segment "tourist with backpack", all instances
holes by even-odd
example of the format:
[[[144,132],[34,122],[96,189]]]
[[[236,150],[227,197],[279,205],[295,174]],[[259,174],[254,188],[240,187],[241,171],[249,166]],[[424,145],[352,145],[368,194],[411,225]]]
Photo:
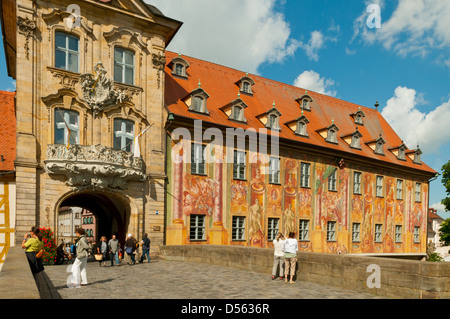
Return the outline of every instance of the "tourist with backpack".
[[[143,238],[142,241],[142,255],[139,262],[142,263],[143,263],[144,257],[146,256],[149,264],[150,262],[150,257],[149,253],[150,249],[150,240],[147,233],[145,233]]]

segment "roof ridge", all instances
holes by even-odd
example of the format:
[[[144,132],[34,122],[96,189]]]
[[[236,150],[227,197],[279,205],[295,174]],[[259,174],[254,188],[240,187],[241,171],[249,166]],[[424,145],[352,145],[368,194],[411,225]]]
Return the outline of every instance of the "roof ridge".
[[[283,82],[265,77],[257,74],[251,74],[248,72],[244,71],[215,62],[210,61],[199,58],[184,54],[173,52],[175,51],[165,50],[172,54],[184,56],[192,59],[213,65],[231,70],[241,73],[241,72],[250,75],[257,77],[264,80],[290,87],[296,90],[303,90],[308,93],[312,92],[317,95],[327,98],[334,99],[332,100],[340,101],[370,110],[375,112],[379,112],[375,109],[367,106],[362,105],[342,99],[307,89]]]

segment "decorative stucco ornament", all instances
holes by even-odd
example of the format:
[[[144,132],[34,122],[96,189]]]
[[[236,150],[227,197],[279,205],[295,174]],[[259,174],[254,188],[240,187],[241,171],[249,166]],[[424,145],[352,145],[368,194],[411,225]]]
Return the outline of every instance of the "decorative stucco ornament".
[[[97,62],[94,66],[93,73],[85,73],[80,76],[81,81],[80,81],[84,99],[88,105],[92,107],[94,115],[98,115],[102,111],[103,111],[110,106],[115,105],[125,99],[124,94],[115,90],[114,89],[114,80],[106,76],[107,71],[106,70],[101,62]]]

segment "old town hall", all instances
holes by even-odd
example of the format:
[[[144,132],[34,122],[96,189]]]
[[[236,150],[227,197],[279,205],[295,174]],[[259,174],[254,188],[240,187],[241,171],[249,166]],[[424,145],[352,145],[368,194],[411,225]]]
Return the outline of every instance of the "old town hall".
[[[58,215],[61,207],[82,207],[92,212],[98,220],[96,235],[109,237],[115,232],[122,242],[128,232],[139,238],[147,232],[152,240],[152,253],[158,254],[160,245],[234,245],[269,248],[277,232],[295,232],[301,250],[314,252],[425,255],[426,249],[429,181],[437,173],[421,161],[421,149],[408,149],[375,107],[362,106],[223,66],[165,50],[183,24],[141,0],[7,0],[1,2],[0,11],[8,74],[16,80],[16,93],[0,93],[0,155],[0,208],[1,224],[0,263],[10,246],[15,244],[33,226],[51,227],[58,239]],[[231,130],[235,133],[244,132],[243,144],[233,136],[231,146],[225,133]],[[266,149],[254,148],[262,140],[267,141]],[[227,157],[228,161],[216,160],[219,153]]]

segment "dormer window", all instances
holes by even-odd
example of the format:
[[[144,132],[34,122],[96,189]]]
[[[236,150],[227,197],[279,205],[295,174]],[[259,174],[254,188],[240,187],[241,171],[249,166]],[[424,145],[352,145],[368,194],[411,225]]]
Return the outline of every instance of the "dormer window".
[[[275,108],[275,104],[274,102],[272,109],[268,112],[266,114],[267,118],[266,119],[267,121],[265,125],[266,127],[272,130],[280,130],[279,119],[281,115],[281,113]]]
[[[365,116],[364,112],[363,112],[360,107],[359,110],[355,113],[352,116],[354,120],[355,124],[362,125],[364,125],[363,119]]]
[[[313,101],[311,97],[309,96],[307,91],[305,91],[305,93],[303,96],[296,100],[299,104],[302,111],[311,111],[311,105]]]
[[[406,150],[406,146],[403,144],[399,147],[398,152],[397,158],[400,160],[406,160],[405,154]]]
[[[248,95],[253,95],[253,91],[252,88],[255,84],[255,83],[248,75],[248,73],[237,82],[236,83],[239,87],[240,88],[240,92],[244,93]]]
[[[414,158],[413,162],[416,164],[421,164],[421,157],[420,159],[422,152],[418,146],[416,150],[414,153]]]
[[[207,108],[207,100],[210,96],[201,88],[201,84],[199,82],[199,88],[191,92],[189,96],[184,99],[184,102],[188,105],[189,109],[189,111],[191,111],[199,113],[209,114],[209,112]]]
[[[302,102],[302,109],[310,110],[309,100],[307,99],[303,99]]]
[[[360,140],[362,136],[362,135],[358,130],[352,134],[352,138],[350,146],[351,148],[360,149],[361,149],[361,145]]]
[[[235,105],[234,107],[233,105],[232,117],[234,120],[239,121],[245,121],[244,115],[244,111],[243,107],[239,105]]]
[[[308,137],[307,129],[307,125],[309,122],[309,121],[304,115],[297,120],[297,128],[295,132],[295,134],[306,137]]]
[[[338,144],[337,137],[337,132],[339,131],[338,127],[334,124],[333,124],[327,128],[327,134],[326,141],[330,143]]]
[[[379,155],[384,155],[384,146],[385,142],[383,138],[380,136],[378,140],[376,141],[375,150],[374,152]]]
[[[169,64],[168,66],[172,69],[172,75],[175,75],[179,77],[186,78],[187,78],[187,68],[189,68],[189,63],[180,56],[174,58]]]

